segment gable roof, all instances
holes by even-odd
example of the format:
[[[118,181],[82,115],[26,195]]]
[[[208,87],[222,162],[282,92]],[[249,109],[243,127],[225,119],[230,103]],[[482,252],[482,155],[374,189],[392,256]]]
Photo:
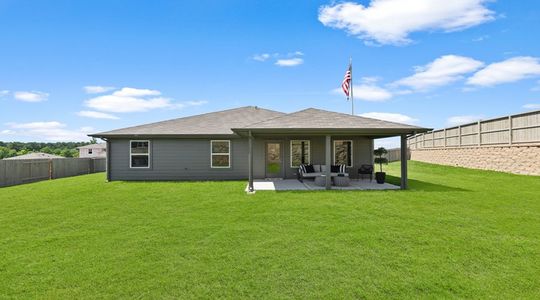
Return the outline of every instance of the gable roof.
[[[46,153],[38,152],[32,152],[34,153],[30,153],[13,157],[7,158],[4,159],[7,160],[11,160],[30,159],[64,159],[65,157],[60,156]]]
[[[248,106],[238,108],[180,118],[137,126],[93,134],[89,135],[95,137],[147,136],[194,135],[234,135],[232,128],[243,127],[250,124],[259,122],[283,115],[284,113],[252,106]]]
[[[106,138],[111,137],[148,137],[155,136],[159,137],[180,136],[217,136],[241,134],[248,131],[273,133],[304,132],[321,133],[325,132],[338,133],[349,133],[387,135],[407,134],[423,132],[431,129],[416,126],[346,114],[311,108],[287,114],[254,106],[247,106],[238,108],[175,119],[115,130],[90,135],[90,136]]]
[[[419,131],[419,132],[427,130],[427,128],[387,121],[376,119],[341,113],[312,108],[308,108],[297,112],[283,115],[267,120],[245,126],[241,128],[233,128],[237,131],[252,130],[270,130],[285,129],[314,130],[376,130],[403,131],[410,132]]]

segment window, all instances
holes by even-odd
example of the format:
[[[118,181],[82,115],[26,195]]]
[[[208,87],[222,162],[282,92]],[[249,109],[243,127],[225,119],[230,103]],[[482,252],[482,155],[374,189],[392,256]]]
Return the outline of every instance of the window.
[[[91,155],[92,155],[93,152],[91,151],[94,149],[88,149],[88,154]]]
[[[334,143],[334,165],[338,165],[342,164],[348,166],[348,167],[352,167],[352,158],[353,148],[352,141],[350,140],[335,140]]]
[[[310,140],[290,140],[290,164],[291,168],[299,167],[302,164],[310,164]]]
[[[150,168],[150,142],[147,140],[131,140],[130,143],[130,168]]]
[[[230,140],[211,140],[211,168],[230,168]]]

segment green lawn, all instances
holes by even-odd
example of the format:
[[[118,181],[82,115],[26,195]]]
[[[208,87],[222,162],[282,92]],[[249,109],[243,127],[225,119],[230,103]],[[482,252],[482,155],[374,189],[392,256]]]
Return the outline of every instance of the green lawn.
[[[0,189],[0,298],[306,298],[310,299],[329,298],[540,298],[540,177],[524,176],[440,166],[410,162],[410,191],[257,192],[254,196],[244,194],[245,182],[104,182],[104,174],[82,176]],[[390,174],[399,174],[399,163],[388,166]]]

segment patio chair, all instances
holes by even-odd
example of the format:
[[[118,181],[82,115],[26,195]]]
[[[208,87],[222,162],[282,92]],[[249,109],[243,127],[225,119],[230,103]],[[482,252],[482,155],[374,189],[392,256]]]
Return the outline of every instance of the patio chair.
[[[371,182],[373,178],[374,166],[369,164],[362,164],[358,170],[358,175],[362,180],[364,175],[368,175],[370,176],[370,180]]]

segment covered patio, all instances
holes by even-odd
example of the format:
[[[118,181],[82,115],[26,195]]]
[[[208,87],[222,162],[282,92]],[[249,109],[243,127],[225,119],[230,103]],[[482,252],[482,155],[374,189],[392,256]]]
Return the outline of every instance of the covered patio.
[[[253,181],[253,188],[257,191],[299,191],[320,190],[324,190],[327,188],[316,185],[313,180],[305,180],[301,182],[295,179],[271,180],[257,179]],[[388,183],[378,184],[374,181],[370,181],[369,179],[352,179],[350,186],[341,187],[333,186],[332,190],[396,190],[400,189],[400,186],[394,185]],[[249,193],[249,183],[248,183],[245,190]]]
[[[235,128],[231,129],[237,134],[248,138],[248,180],[247,192],[253,192],[257,190],[320,190],[324,189],[357,190],[407,189],[407,136],[430,130],[426,128],[351,115],[310,108],[294,113],[278,117],[242,128]],[[379,138],[392,137],[400,136],[401,158],[401,181],[399,187],[391,184],[378,184],[374,181],[358,179],[354,177],[358,172],[358,167],[362,164],[368,164],[373,165],[373,140]],[[315,161],[311,158],[311,153],[306,161],[302,158],[302,164],[318,164],[324,166],[324,170],[318,177],[324,178],[324,186],[316,186],[313,181],[300,182],[301,180],[292,179],[290,175],[299,163],[292,163],[292,157],[288,162],[281,150],[287,142],[304,142],[309,145],[309,150],[317,154]],[[339,164],[346,165],[348,174],[352,175],[349,186],[336,186],[332,184],[331,166]],[[346,164],[337,160],[336,155],[336,142],[349,142],[348,146]],[[355,145],[359,145],[361,140],[370,142],[369,148],[364,144],[362,155],[353,155]],[[273,163],[276,170],[272,175],[268,176],[269,172],[253,172],[260,170],[262,166],[268,170],[269,161]],[[272,161],[265,157],[274,150],[278,149]],[[264,145],[271,145],[274,149],[265,148]],[[269,178],[282,180],[263,180]],[[280,170],[287,169],[289,173]],[[261,174],[265,175],[262,179]],[[304,152],[302,147],[302,156]]]

